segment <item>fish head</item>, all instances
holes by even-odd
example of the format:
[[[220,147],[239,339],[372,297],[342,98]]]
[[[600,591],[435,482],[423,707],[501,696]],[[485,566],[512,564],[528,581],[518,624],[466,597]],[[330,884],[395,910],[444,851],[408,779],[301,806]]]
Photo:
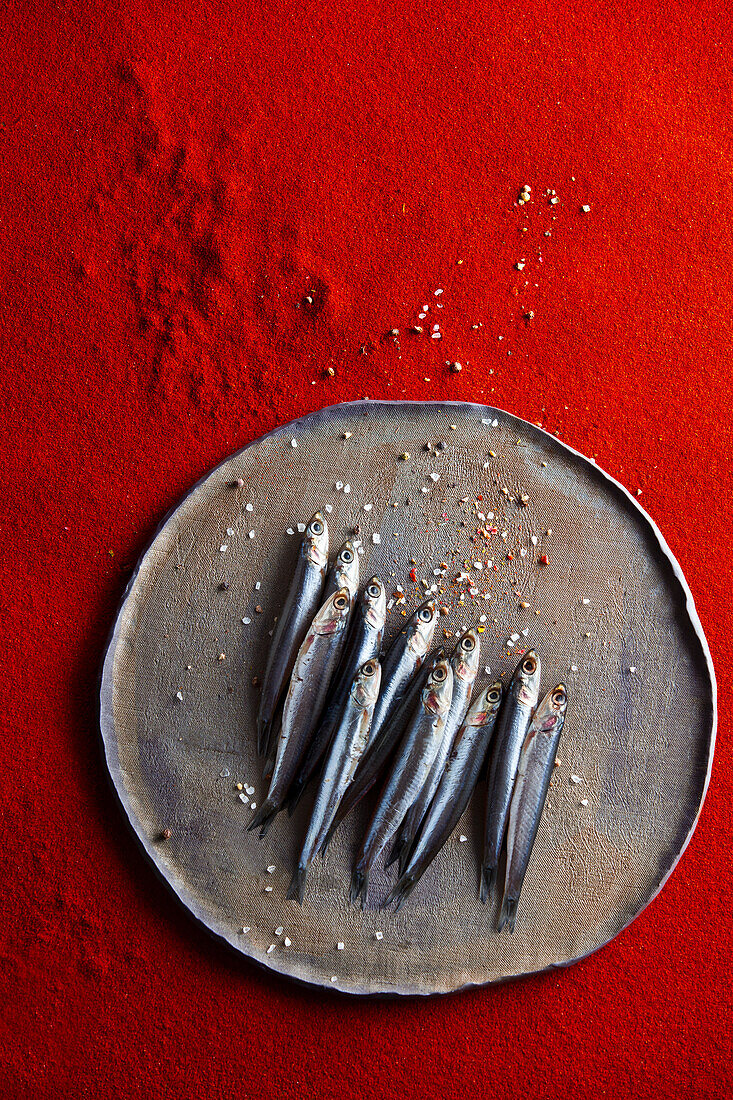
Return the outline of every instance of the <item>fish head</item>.
[[[430,713],[444,717],[447,713],[451,703],[453,688],[453,671],[448,660],[444,658],[436,662],[422,693],[422,701],[424,709]]]
[[[451,660],[454,676],[470,684],[475,680],[478,670],[480,655],[480,641],[478,633],[475,628],[469,628],[459,639],[455,647]]]
[[[408,626],[408,632],[407,647],[420,663],[431,645],[437,622],[437,608],[435,600],[426,601],[417,608]]]
[[[310,634],[331,635],[343,630],[346,624],[351,606],[351,596],[349,590],[345,587],[340,589],[328,598],[316,614],[311,625]]]
[[[359,566],[357,553],[351,541],[347,540],[341,547],[333,566],[335,583],[338,588],[346,587],[351,592],[352,600],[358,590],[359,580]]]
[[[386,618],[386,593],[384,585],[378,577],[374,575],[366,585],[362,597],[363,614],[369,626],[376,631],[383,631]]]
[[[372,708],[376,703],[378,697],[381,681],[381,665],[375,658],[364,663],[357,672],[351,687],[351,697],[358,708]]]
[[[560,683],[545,696],[538,706],[532,721],[533,728],[539,733],[555,735],[564,723],[568,700],[565,685]]]
[[[502,700],[503,688],[501,681],[495,681],[484,690],[476,701],[470,708],[465,720],[465,725],[480,726],[485,725],[497,715]]]
[[[524,655],[517,666],[513,676],[510,689],[518,701],[532,708],[536,706],[539,695],[541,669],[540,656],[531,648]]]
[[[302,550],[305,557],[320,569],[325,569],[328,561],[329,535],[326,521],[322,513],[318,512],[313,515],[306,528],[303,539]]]

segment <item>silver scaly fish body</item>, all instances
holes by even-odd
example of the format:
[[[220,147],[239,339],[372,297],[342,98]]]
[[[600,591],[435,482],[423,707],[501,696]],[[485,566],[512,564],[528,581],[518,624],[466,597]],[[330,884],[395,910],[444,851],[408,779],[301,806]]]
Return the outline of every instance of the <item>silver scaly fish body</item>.
[[[315,616],[297,656],[283,710],[282,723],[268,795],[250,824],[249,830],[262,825],[261,837],[265,834],[272,818],[281,809],[322,710],[331,677],[337,665],[344,639],[351,603],[348,590],[344,588],[330,597]]]
[[[305,531],[286,600],[278,618],[269,651],[263,682],[258,718],[258,753],[265,756],[268,751],[270,728],[279,700],[288,683],[297,654],[314,615],[321,604],[328,559],[328,527],[320,511],[312,517]]]
[[[502,684],[497,681],[484,690],[471,706],[455,739],[436,792],[423,822],[421,831],[405,869],[387,900],[388,904],[396,900],[399,909],[416,884],[438,854],[458,823],[467,806],[481,774],[491,742],[502,697]]]
[[[396,638],[382,662],[382,687],[375,711],[370,738],[370,746],[378,740],[380,732],[403,698],[413,675],[420,667],[431,645],[438,617],[435,600],[428,600],[418,607],[403,630]]]
[[[359,562],[357,553],[351,541],[347,540],[341,547],[333,564],[327,575],[324,593],[322,598],[324,602],[338,590],[345,587],[349,590],[352,601],[356,598],[359,586]]]
[[[517,777],[510,808],[507,832],[507,860],[503,900],[497,927],[500,932],[506,924],[512,932],[515,925],[517,905],[545,803],[567,710],[567,694],[564,684],[558,684],[540,703],[533,717],[522,747]]]
[[[292,812],[327,751],[342,715],[356,672],[364,663],[378,655],[381,645],[386,617],[386,590],[378,577],[373,577],[366,585],[354,613],[356,617],[350,629],[341,660],[331,688],[318,726],[289,795],[288,808]]]
[[[381,668],[376,658],[365,662],[357,671],[352,683],[340,722],[333,738],[297,868],[286,896],[302,903],[308,869],[332,822],[344,793],[352,781],[360,758],[366,745],[375,704],[378,696],[381,678]]]
[[[484,842],[480,892],[482,901],[486,902],[495,878],[522,746],[538,699],[541,669],[539,657],[534,650],[529,650],[520,660],[512,679],[498,720],[488,780]]]
[[[398,838],[389,861],[399,860],[400,875],[404,870],[424,817],[439,785],[454,739],[468,710],[480,661],[480,638],[476,629],[471,628],[460,637],[451,656],[451,665],[454,675],[451,705],[445,723],[442,741],[425,783],[403,821]]]
[[[419,705],[374,812],[364,841],[358,854],[351,882],[350,899],[353,904],[360,896],[365,899],[370,870],[374,862],[399,826],[406,812],[424,783],[440,743],[453,689],[453,672],[449,663],[445,659],[436,665],[422,693]]]

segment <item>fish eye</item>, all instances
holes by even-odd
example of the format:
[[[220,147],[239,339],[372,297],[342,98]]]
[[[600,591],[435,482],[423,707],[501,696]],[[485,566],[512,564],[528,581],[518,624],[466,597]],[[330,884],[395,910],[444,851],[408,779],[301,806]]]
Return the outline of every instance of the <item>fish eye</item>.
[[[553,694],[553,700],[557,705],[561,705],[565,702],[566,698],[565,692],[561,690],[556,690]]]
[[[363,671],[366,676],[372,676],[375,671],[375,667],[373,663],[369,662],[364,667]]]
[[[497,702],[500,697],[500,693],[495,689],[488,693],[488,700],[493,703]]]
[[[381,589],[378,584],[373,582],[367,588],[367,592],[369,596],[375,599],[379,597],[381,593]]]
[[[438,682],[441,682],[445,680],[447,676],[447,670],[442,666],[438,666],[433,673],[433,679]]]
[[[316,535],[320,535],[324,531],[323,524],[318,520],[314,520],[311,525],[311,532]]]
[[[462,641],[461,645],[464,650],[471,651],[475,648],[475,644],[474,639],[470,636],[466,636]]]
[[[348,605],[348,599],[343,595],[338,595],[334,601],[334,607],[339,610],[345,609]]]
[[[426,623],[430,622],[433,616],[432,611],[430,607],[422,607],[418,613],[418,617],[422,622]]]
[[[522,669],[525,673],[530,674],[534,672],[537,667],[537,663],[534,657],[530,656],[525,659],[522,664]]]
[[[353,560],[353,553],[348,549],[344,549],[341,554],[342,561],[349,563]]]

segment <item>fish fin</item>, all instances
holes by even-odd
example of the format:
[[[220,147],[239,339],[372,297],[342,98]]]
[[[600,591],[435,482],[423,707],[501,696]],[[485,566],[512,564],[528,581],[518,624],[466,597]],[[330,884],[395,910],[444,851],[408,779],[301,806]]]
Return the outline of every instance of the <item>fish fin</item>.
[[[518,899],[507,897],[505,894],[497,924],[497,931],[501,931],[507,924],[510,933],[514,932],[518,902]]]
[[[496,868],[483,863],[481,870],[480,899],[483,903],[486,903],[491,893],[496,874]]]
[[[265,719],[259,718],[257,725],[257,743],[258,753],[261,757],[266,755],[269,748],[269,739],[270,723]]]
[[[350,890],[350,903],[354,904],[361,898],[363,908],[368,886],[369,871],[361,871],[357,866],[352,875]]]
[[[260,838],[263,838],[266,834],[275,817],[281,808],[268,798],[266,798],[257,811],[248,826],[248,831],[252,831],[259,827],[260,829]]]
[[[298,866],[293,876],[286,894],[286,900],[296,900],[299,904],[303,904],[304,893],[308,868],[302,866]]]

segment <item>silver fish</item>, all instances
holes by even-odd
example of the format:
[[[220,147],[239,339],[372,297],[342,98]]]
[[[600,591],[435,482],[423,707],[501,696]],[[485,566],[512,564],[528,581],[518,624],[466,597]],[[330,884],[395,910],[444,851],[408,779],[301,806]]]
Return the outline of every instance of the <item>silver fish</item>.
[[[285,898],[298,900],[302,904],[307,873],[311,862],[330,826],[344,792],[352,781],[357,765],[368,740],[369,730],[381,680],[381,668],[377,660],[372,659],[361,665],[353,679],[343,713],[328,754],[326,764],[297,868]]]
[[[343,655],[332,686],[318,727],[288,797],[288,810],[292,813],[308,783],[315,773],[329,747],[346,705],[356,672],[367,661],[377,656],[381,646],[386,618],[386,594],[384,586],[376,575],[365,586],[354,614],[355,618],[350,629]]]
[[[328,528],[324,518],[319,511],[311,519],[305,531],[285,603],[278,618],[269,651],[263,682],[258,719],[258,753],[267,755],[271,723],[281,696],[287,685],[299,650],[314,615],[321,603],[328,558]]]
[[[382,687],[374,714],[369,748],[378,741],[381,731],[398,706],[408,688],[412,676],[420,667],[431,645],[438,617],[435,600],[429,599],[419,606],[408,621],[403,631],[397,636],[382,662]]]
[[[499,932],[507,924],[510,932],[514,931],[518,902],[541,817],[554,767],[559,740],[564,724],[567,707],[567,693],[564,684],[558,684],[540,703],[533,717],[522,748],[516,782],[511,802],[507,832],[507,859],[504,892],[497,928]]]
[[[400,828],[398,837],[389,859],[388,865],[399,859],[399,874],[404,870],[422,822],[439,785],[456,734],[460,728],[469,706],[480,660],[480,637],[476,629],[470,628],[459,638],[451,658],[451,666],[454,674],[452,700],[445,724],[441,743],[425,783],[407,814]]]
[[[455,739],[436,792],[424,820],[421,831],[405,869],[387,899],[385,905],[396,901],[398,910],[441,849],[456,826],[467,806],[481,774],[493,735],[502,696],[502,682],[497,681],[484,690],[471,706]]]
[[[323,602],[340,589],[346,587],[349,591],[353,602],[358,591],[359,583],[359,560],[352,542],[348,539],[341,547],[326,577],[326,584],[322,598]]]
[[[321,854],[324,854],[333,835],[342,821],[371,789],[401,742],[419,703],[421,693],[437,663],[445,658],[445,651],[441,648],[426,661],[414,675],[401,701],[382,729],[379,742],[374,744],[364,755],[352,784],[348,789],[321,847]]]
[[[344,588],[330,597],[316,614],[297,655],[282,715],[282,725],[278,741],[274,767],[267,796],[249,826],[249,830],[262,826],[260,835],[264,836],[272,819],[282,807],[300,762],[322,710],[331,676],[337,665],[343,643],[351,605],[348,589]]]
[[[541,667],[539,658],[535,650],[530,650],[521,659],[513,675],[498,721],[488,780],[483,859],[482,863],[480,896],[483,903],[487,900],[496,875],[520,753],[539,694]]]
[[[374,812],[364,841],[358,854],[351,881],[350,899],[353,904],[360,897],[365,900],[371,867],[399,826],[406,812],[424,783],[439,746],[450,705],[453,686],[453,672],[449,663],[445,659],[436,665],[421,696],[420,703]]]

